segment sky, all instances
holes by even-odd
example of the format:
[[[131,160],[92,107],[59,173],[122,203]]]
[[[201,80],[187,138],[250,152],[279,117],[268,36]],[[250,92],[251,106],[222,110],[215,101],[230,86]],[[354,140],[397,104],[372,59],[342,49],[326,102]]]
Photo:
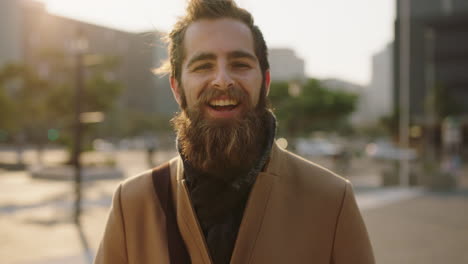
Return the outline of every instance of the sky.
[[[370,82],[372,72],[371,67],[372,55],[382,50],[387,44],[393,40],[393,26],[395,14],[395,0],[236,0],[239,6],[245,8],[253,14],[256,23],[262,31],[269,48],[291,48],[296,52],[297,56],[305,60],[307,76],[318,78],[337,78],[353,82],[357,84],[366,85]],[[187,0],[38,0],[45,3],[49,12],[60,15],[96,24],[133,32],[139,32],[151,30],[168,31],[176,21],[177,17],[183,15]]]

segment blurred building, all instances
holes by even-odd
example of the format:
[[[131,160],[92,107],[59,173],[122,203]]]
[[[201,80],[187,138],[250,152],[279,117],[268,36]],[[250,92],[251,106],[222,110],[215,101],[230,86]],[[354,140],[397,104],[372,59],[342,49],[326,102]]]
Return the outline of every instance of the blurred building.
[[[78,30],[82,31],[88,40],[88,48],[87,53],[101,56],[116,57],[119,63],[114,71],[106,77],[116,80],[125,87],[118,101],[118,106],[121,112],[134,111],[152,114],[170,115],[178,109],[172,95],[167,77],[160,78],[154,75],[151,70],[159,65],[161,60],[167,58],[165,44],[160,41],[160,36],[158,32],[134,33],[117,30],[50,14],[45,9],[43,4],[35,1],[27,0],[1,0],[0,5],[0,66],[8,62],[24,62],[38,70],[42,77],[51,78],[60,78],[60,76],[51,74],[49,65],[44,62],[44,54],[51,53],[64,54],[72,63],[73,53],[73,46]]]
[[[381,117],[390,115],[393,110],[393,45],[389,44],[382,50],[372,56],[372,73],[370,82],[363,97],[366,102],[366,122],[376,123]]]
[[[22,14],[20,6],[17,0],[2,0],[0,3],[0,66],[11,61],[17,61],[21,59],[22,49],[22,39],[21,28]]]
[[[468,116],[468,7],[468,1],[464,0],[410,0],[410,46],[409,51],[410,63],[409,68],[410,96],[409,101],[410,121],[412,125],[423,125],[432,119],[430,115],[448,114],[462,116]],[[394,63],[395,109],[401,108],[399,101],[400,72],[399,67],[401,50],[400,45],[400,24],[401,18],[400,1],[396,1],[397,7],[397,16],[395,24]]]
[[[268,60],[269,58],[271,77],[272,81],[301,81],[305,80],[305,67],[304,60],[296,56],[295,52],[291,49],[285,48],[274,48],[268,50]]]
[[[325,79],[320,82],[326,87],[330,89],[344,91],[358,95],[358,99],[356,109],[351,115],[350,120],[352,124],[357,125],[361,125],[365,124],[369,122],[369,117],[367,107],[367,99],[366,101],[367,88],[363,86],[357,84],[342,80],[333,78]]]

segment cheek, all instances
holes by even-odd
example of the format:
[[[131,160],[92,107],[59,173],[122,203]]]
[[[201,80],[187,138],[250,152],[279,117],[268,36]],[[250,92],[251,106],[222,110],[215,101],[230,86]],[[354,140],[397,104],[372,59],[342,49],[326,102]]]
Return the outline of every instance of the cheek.
[[[252,102],[255,106],[261,94],[262,80],[260,77],[259,79],[257,75],[252,78],[248,80],[248,85],[246,86],[248,90],[248,92],[252,100]]]
[[[186,87],[185,92],[187,96],[187,100],[189,105],[195,104],[200,96],[203,90],[207,85],[207,78],[197,77],[193,77],[191,78],[187,78],[185,81],[185,86],[183,87]]]

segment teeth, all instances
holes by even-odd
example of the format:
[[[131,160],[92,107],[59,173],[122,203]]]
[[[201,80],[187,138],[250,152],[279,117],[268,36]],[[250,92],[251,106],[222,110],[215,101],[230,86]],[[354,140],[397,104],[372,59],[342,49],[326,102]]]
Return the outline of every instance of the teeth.
[[[210,105],[215,106],[222,106],[237,105],[237,101],[232,99],[225,99],[223,100],[214,100],[210,101]]]

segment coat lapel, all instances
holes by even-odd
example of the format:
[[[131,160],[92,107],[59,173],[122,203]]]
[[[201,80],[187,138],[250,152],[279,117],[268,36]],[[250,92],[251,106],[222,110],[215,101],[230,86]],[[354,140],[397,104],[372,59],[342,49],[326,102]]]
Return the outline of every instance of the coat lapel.
[[[176,181],[172,181],[176,183],[175,189],[176,197],[174,197],[176,202],[177,222],[183,239],[186,245],[193,264],[203,263],[208,264],[212,263],[209,255],[208,250],[203,233],[191,203],[189,194],[183,176],[183,164],[179,157],[176,162],[173,163],[171,174],[175,175]]]
[[[259,235],[268,203],[272,187],[276,178],[273,174],[265,173],[263,172],[258,175],[248,200],[241,223],[231,259],[231,264],[240,264],[249,263],[250,258],[254,250],[258,234]]]

